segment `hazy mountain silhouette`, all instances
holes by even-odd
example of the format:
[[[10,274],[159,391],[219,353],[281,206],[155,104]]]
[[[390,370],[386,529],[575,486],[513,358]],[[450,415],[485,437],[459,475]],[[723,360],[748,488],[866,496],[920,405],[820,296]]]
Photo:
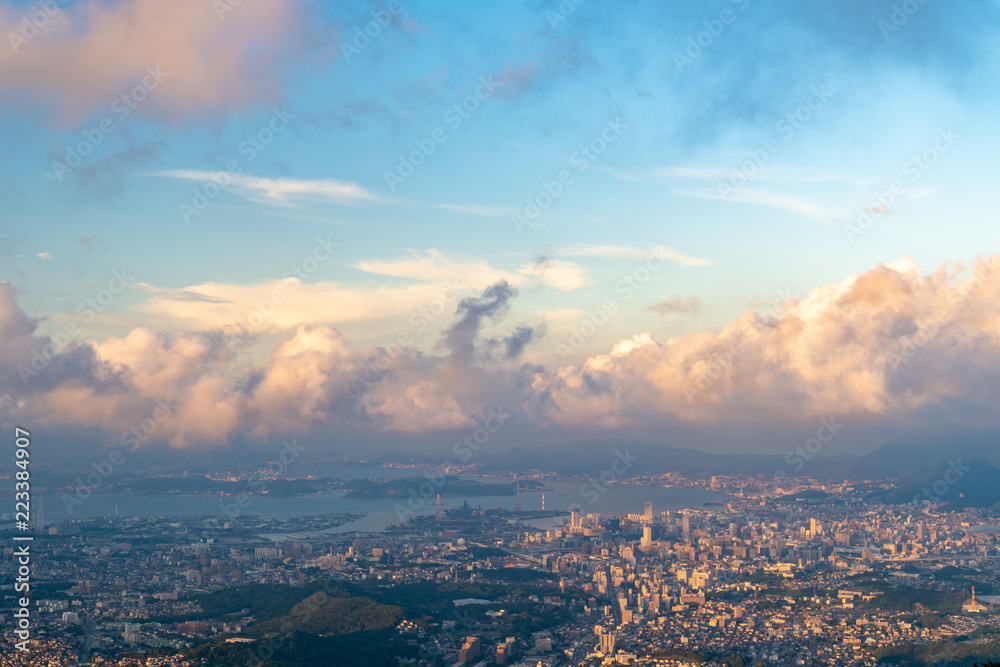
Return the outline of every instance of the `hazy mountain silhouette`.
[[[1000,502],[1000,470],[981,459],[966,462],[957,457],[931,463],[897,481],[894,488],[875,496],[884,502],[895,504],[915,503],[921,504],[925,501],[946,501],[947,509],[982,508]]]
[[[599,439],[561,443],[540,447],[517,447],[505,452],[479,455],[476,460],[485,471],[508,470],[517,471],[534,469],[568,475],[598,474],[611,466],[619,451],[637,459],[628,469],[627,475],[658,474],[675,471],[686,475],[743,474],[773,475],[780,472],[791,476],[800,475],[824,479],[902,479],[917,473],[931,464],[952,461],[979,461],[990,468],[1000,465],[1000,435],[986,433],[976,433],[969,435],[943,436],[906,436],[898,438],[865,455],[845,454],[807,457],[807,453],[793,449],[786,455],[762,454],[713,454],[694,449],[670,447],[659,443],[636,439]]]

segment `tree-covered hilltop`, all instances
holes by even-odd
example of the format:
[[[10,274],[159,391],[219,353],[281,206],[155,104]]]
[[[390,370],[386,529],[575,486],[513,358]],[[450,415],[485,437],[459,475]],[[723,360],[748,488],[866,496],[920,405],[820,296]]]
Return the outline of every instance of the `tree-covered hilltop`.
[[[260,667],[398,667],[400,658],[416,658],[419,650],[409,645],[390,629],[385,630],[358,632],[336,636],[322,636],[296,630],[248,643],[230,643],[220,642],[203,645],[187,652],[186,658],[194,661],[203,660],[205,664],[215,667],[245,667],[251,664]]]
[[[931,664],[937,667],[1000,667],[1000,663],[994,661],[1000,654],[1000,641],[981,643],[969,641],[949,641],[917,645],[911,644],[883,647],[877,650],[873,656],[883,663],[904,667],[924,667]]]
[[[380,630],[395,627],[405,616],[403,608],[398,606],[381,604],[367,597],[331,597],[322,591],[318,591],[297,604],[285,615],[255,624],[247,633],[258,637],[262,637],[291,628],[307,633],[336,636],[364,631]]]
[[[289,667],[303,665],[327,665],[393,667],[398,664],[396,657],[414,657],[417,651],[392,631],[406,615],[403,607],[384,604],[343,587],[332,581],[316,581],[301,587],[266,584],[252,585],[218,591],[201,596],[198,600],[207,618],[228,619],[236,615],[253,617],[255,622],[248,627],[239,641],[229,642],[223,637],[190,650],[187,654],[190,659],[206,660],[208,664],[226,667],[253,664],[263,667]]]
[[[582,605],[587,595],[578,589],[562,591],[550,573],[532,569],[511,568],[479,571],[479,581],[415,582],[386,587],[378,583],[318,580],[303,586],[256,584],[217,591],[197,597],[203,611],[199,618],[231,621],[252,616],[252,621],[238,637],[225,634],[187,651],[187,657],[223,667],[252,664],[262,667],[290,667],[304,665],[397,666],[397,657],[418,657],[421,648],[412,635],[400,634],[396,629],[405,619],[422,628],[447,621],[454,622],[457,632],[477,632],[486,627],[502,636],[523,636],[567,622],[571,616],[569,604]],[[484,604],[460,604],[467,598],[482,600]],[[554,605],[540,601],[545,595],[556,599]]]

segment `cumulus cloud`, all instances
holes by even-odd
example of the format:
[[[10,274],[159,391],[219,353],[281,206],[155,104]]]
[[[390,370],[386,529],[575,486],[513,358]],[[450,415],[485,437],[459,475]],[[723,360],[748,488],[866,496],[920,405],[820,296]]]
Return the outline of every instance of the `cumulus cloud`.
[[[253,390],[248,405],[254,432],[260,436],[272,430],[296,431],[326,420],[337,401],[352,394],[351,377],[356,374],[362,360],[360,354],[344,341],[339,332],[329,327],[298,327],[294,337],[275,350],[261,380]]]
[[[524,325],[518,325],[511,334],[503,338],[499,341],[502,345],[504,349],[504,357],[507,359],[516,359],[521,355],[529,343],[540,338],[544,331],[539,329]]]
[[[50,343],[48,339],[33,336],[38,323],[26,315],[18,306],[15,293],[10,283],[2,282],[0,286],[0,341],[0,387],[9,390],[18,387],[19,377],[16,366],[23,360],[30,359],[33,345],[43,346]]]
[[[486,319],[499,320],[508,310],[511,302],[517,291],[504,281],[500,281],[487,288],[481,296],[463,299],[458,305],[456,320],[444,334],[444,342],[454,360],[461,364],[469,364],[475,362],[476,344],[479,338],[481,329]]]
[[[306,46],[306,8],[300,1],[264,0],[243,3],[177,2],[170,0],[93,0],[59,7],[40,28],[22,23],[29,6],[0,8],[0,30],[12,43],[0,51],[0,93],[7,98],[54,107],[63,121],[74,124],[94,112],[108,113],[112,103],[142,84],[148,68],[162,73],[152,100],[136,105],[135,113],[164,120],[174,120],[207,112],[222,113],[280,99],[282,95],[282,68]]]
[[[102,429],[112,444],[148,419],[160,402],[171,407],[171,418],[158,425],[150,438],[181,447],[219,445],[237,433],[263,437],[276,432],[305,432],[332,426],[415,433],[466,428],[476,424],[485,409],[501,406],[524,424],[542,428],[661,428],[669,424],[761,424],[831,416],[897,420],[928,413],[997,426],[1000,362],[1000,255],[967,267],[952,264],[926,274],[908,257],[822,287],[769,313],[747,312],[722,328],[658,341],[650,332],[629,336],[601,354],[560,366],[520,363],[519,356],[542,332],[521,323],[501,334],[487,334],[487,327],[500,327],[518,291],[502,280],[459,302],[436,350],[423,351],[399,344],[375,349],[356,348],[331,326],[301,326],[275,349],[267,363],[247,369],[237,365],[222,336],[206,333],[167,334],[144,328],[103,342],[83,341],[55,350],[50,339],[37,333],[38,322],[19,310],[12,287],[0,283],[0,422],[18,412],[35,420]],[[19,374],[45,348],[46,365],[25,384]]]
[[[987,401],[982,387],[993,386],[1000,363],[1000,255],[976,265],[972,278],[955,283],[957,267],[944,267],[927,276],[908,257],[812,291],[804,298],[790,301],[783,310],[767,318],[751,311],[717,331],[692,333],[656,344],[628,345],[626,353],[594,356],[578,366],[560,369],[551,392],[559,409],[548,414],[561,422],[585,420],[615,423],[627,414],[649,410],[644,419],[664,408],[680,419],[703,420],[741,417],[752,421],[755,414],[792,418],[835,414],[904,415],[933,405],[958,410]],[[594,403],[590,385],[603,387],[602,400]]]
[[[167,334],[142,327],[103,342],[85,341],[59,349],[48,337],[36,335],[38,323],[18,308],[14,291],[7,282],[0,285],[0,423],[16,412],[33,415],[37,422],[101,429],[112,445],[133,443],[139,428],[139,443],[166,442],[177,448],[223,445],[236,434],[264,437],[275,432],[297,432],[332,424],[408,432],[459,428],[473,423],[491,397],[491,390],[511,380],[504,364],[515,360],[538,332],[522,324],[500,339],[485,339],[481,332],[488,321],[500,321],[517,291],[502,281],[459,303],[452,324],[442,336],[440,357],[406,348],[363,350],[350,345],[336,329],[326,326],[298,326],[291,338],[277,347],[266,365],[236,374],[239,367],[225,335],[215,332]],[[226,299],[194,299],[184,290],[176,304],[220,307],[230,305]],[[27,383],[19,374],[27,368]],[[17,404],[16,397],[31,398]]]
[[[168,406],[169,417],[156,423],[155,433],[143,433],[142,441],[155,437],[178,448],[224,444],[239,425],[245,399],[234,385],[226,369],[231,355],[218,339],[196,334],[168,335],[142,328],[134,330],[123,338],[112,338],[103,343],[87,344],[93,348],[95,364],[106,374],[113,373],[116,381],[100,386],[90,383],[62,381],[38,399],[45,413],[71,424],[98,428],[108,433],[110,441],[128,444],[134,428],[141,428],[144,421],[151,419],[158,405]],[[58,369],[45,369],[42,374],[60,380]]]

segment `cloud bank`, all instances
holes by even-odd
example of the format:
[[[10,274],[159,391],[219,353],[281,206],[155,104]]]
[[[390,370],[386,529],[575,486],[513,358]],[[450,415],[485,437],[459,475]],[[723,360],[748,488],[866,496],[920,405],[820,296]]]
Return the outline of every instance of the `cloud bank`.
[[[258,367],[238,360],[223,331],[167,334],[144,328],[101,342],[83,340],[56,348],[53,340],[37,333],[38,322],[19,309],[12,285],[0,282],[0,422],[29,416],[36,423],[99,428],[113,444],[165,403],[173,412],[149,439],[180,447],[220,446],[235,436],[265,437],[272,433],[307,432],[332,426],[416,434],[472,427],[487,409],[501,407],[524,423],[544,429],[662,427],[681,422],[695,424],[797,420],[834,415],[899,421],[933,411],[961,424],[997,425],[1000,366],[1000,254],[969,266],[946,265],[924,274],[912,259],[904,258],[814,290],[770,313],[747,312],[724,327],[662,340],[643,332],[615,344],[607,353],[565,364],[527,363],[521,356],[545,336],[537,327],[505,320],[518,290],[502,280],[459,302],[435,349],[422,351],[403,343],[365,350],[354,346],[331,326],[301,326]],[[503,333],[486,335],[487,325]]]

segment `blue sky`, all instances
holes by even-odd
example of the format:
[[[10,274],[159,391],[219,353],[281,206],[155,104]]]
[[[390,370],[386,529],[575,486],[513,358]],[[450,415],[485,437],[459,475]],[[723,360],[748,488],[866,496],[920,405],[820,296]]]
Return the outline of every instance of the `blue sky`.
[[[966,267],[998,250],[991,187],[998,148],[998,3],[789,2],[740,1],[637,3],[626,8],[593,2],[513,2],[484,6],[447,3],[290,3],[283,7],[184,10],[165,26],[143,16],[167,6],[144,2],[69,3],[30,39],[17,40],[31,4],[4,2],[0,16],[8,38],[0,58],[0,93],[4,97],[0,167],[0,280],[8,282],[25,317],[39,319],[35,335],[51,336],[75,321],[95,345],[145,326],[169,336],[234,326],[325,238],[339,248],[302,279],[308,299],[286,308],[256,331],[246,362],[261,364],[302,325],[334,328],[357,350],[382,346],[410,332],[415,350],[438,355],[457,303],[503,278],[518,289],[505,318],[483,322],[484,335],[501,336],[517,322],[534,330],[523,360],[553,368],[607,353],[617,342],[648,331],[657,341],[719,330],[746,314],[910,255],[925,274],[958,261]],[[447,314],[416,332],[411,317],[451,279],[463,286]],[[122,268],[135,278],[93,321],[80,321],[80,304],[97,294]],[[616,315],[567,356],[557,348],[607,299],[615,300]],[[627,300],[615,286],[644,266],[653,246],[666,261]],[[195,194],[234,164],[239,174],[199,213]],[[96,135],[101,142],[67,174],[52,164]],[[416,151],[420,166],[391,188],[386,178]],[[524,225],[528,203],[543,203],[563,174],[560,194]],[[126,116],[120,101],[145,79],[148,84]],[[867,209],[873,216],[863,229],[857,220]],[[367,26],[374,37],[355,41]]]

